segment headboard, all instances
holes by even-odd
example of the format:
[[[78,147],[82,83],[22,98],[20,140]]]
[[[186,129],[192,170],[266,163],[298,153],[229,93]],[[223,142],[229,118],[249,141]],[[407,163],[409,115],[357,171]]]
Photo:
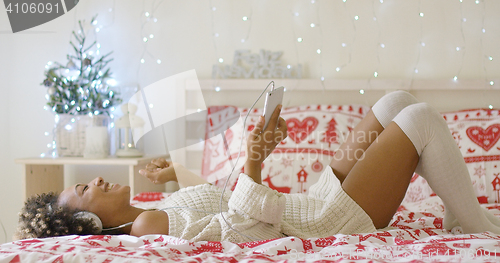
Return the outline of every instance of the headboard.
[[[285,107],[313,104],[326,104],[335,105],[358,104],[370,106],[386,93],[396,90],[407,90],[421,101],[426,102],[442,112],[464,109],[493,107],[500,108],[500,80],[491,82],[483,80],[456,80],[451,79],[441,80],[406,80],[388,79],[350,80],[336,79],[323,81],[315,79],[274,79],[276,87],[282,86],[286,88],[283,105]],[[176,106],[177,116],[194,116],[186,119],[183,127],[177,127],[179,131],[176,140],[184,141],[190,146],[170,152],[172,160],[183,164],[194,173],[201,174],[201,163],[204,144],[203,139],[198,136],[191,136],[193,130],[204,129],[206,120],[201,115],[191,114],[205,109],[209,106],[220,105],[230,105],[242,107],[250,107],[262,91],[269,83],[271,79],[227,79],[203,80],[196,81],[190,80],[186,81],[184,89],[176,91]],[[262,109],[264,102],[264,97],[254,107]]]

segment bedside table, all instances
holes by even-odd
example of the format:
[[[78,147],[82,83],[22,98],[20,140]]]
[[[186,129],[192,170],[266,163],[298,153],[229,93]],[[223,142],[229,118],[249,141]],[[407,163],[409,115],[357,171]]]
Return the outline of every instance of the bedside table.
[[[24,165],[23,194],[25,200],[29,197],[35,194],[39,194],[52,191],[59,193],[64,189],[64,165],[105,165],[128,166],[129,185],[131,189],[131,197],[141,192],[165,192],[165,184],[156,185],[152,183],[138,172],[154,159],[161,157],[168,159],[169,155],[158,155],[156,156],[146,156],[138,158],[120,158],[113,156],[101,159],[94,159],[79,157],[64,157],[26,158],[16,159],[15,162]]]

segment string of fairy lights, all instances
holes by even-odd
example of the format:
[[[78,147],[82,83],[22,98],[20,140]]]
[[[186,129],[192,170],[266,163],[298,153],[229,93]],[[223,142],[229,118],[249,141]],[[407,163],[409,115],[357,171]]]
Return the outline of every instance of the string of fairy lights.
[[[484,44],[483,41],[484,35],[486,32],[485,25],[486,1],[482,1],[482,13],[481,26],[481,30],[482,34],[480,34],[480,39],[481,53],[483,57],[482,64],[484,73],[485,83],[490,84],[488,85],[493,86],[495,84],[493,80],[488,80],[487,62],[492,61],[493,61],[493,57],[490,55],[485,54]],[[479,4],[480,2],[479,0],[475,0],[476,4]],[[491,106],[490,104],[490,108],[492,108]]]
[[[421,56],[423,47],[425,47],[425,42],[422,41],[423,37],[423,22],[424,14],[422,11],[422,0],[418,0],[418,11],[417,13],[420,18],[419,29],[419,34],[420,42],[418,46],[417,56],[415,64],[410,81],[410,87],[412,87],[415,78],[415,74],[418,74],[419,70],[418,68],[420,61]]]
[[[214,51],[214,55],[216,62],[214,63],[222,63],[225,61],[224,60],[219,54],[217,40],[220,36],[219,32],[215,30],[216,26],[215,25],[215,20],[216,12],[218,12],[217,8],[218,7],[213,4],[212,0],[209,0],[209,9],[211,20],[212,40]],[[218,93],[221,89],[217,82],[213,82],[213,89]],[[244,21],[250,21],[251,24],[251,19],[247,16],[243,16],[242,19]],[[242,38],[242,43],[243,43],[248,40],[249,33],[248,33],[246,38]]]
[[[483,69],[484,73],[485,85],[489,85],[488,84],[492,87],[496,83],[492,80],[488,79],[487,63],[491,61],[493,61],[493,57],[490,55],[485,54],[484,42],[483,41],[484,35],[486,32],[485,26],[486,8],[486,2],[483,0],[482,3],[482,9],[481,30],[480,39],[481,53],[483,57],[482,61]],[[493,105],[489,104],[488,108],[493,109]],[[475,0],[476,5],[477,4],[481,3],[480,2],[479,0]],[[488,99],[491,100],[491,98]]]
[[[372,3],[372,9],[373,21],[375,22],[377,29],[378,33],[377,36],[376,51],[377,49],[376,55],[377,63],[373,76],[370,77],[369,83],[373,78],[377,78],[378,77],[378,73],[381,62],[380,57],[380,51],[385,48],[385,44],[381,42],[381,37],[382,29],[379,22],[377,15],[376,8],[376,3],[378,2],[383,5],[383,0],[373,0]],[[365,94],[365,90],[360,88],[359,92],[361,95]]]
[[[336,47],[325,46],[323,42],[328,38],[341,39],[340,44],[347,59],[332,62],[334,71],[328,76],[333,77],[344,69],[352,65],[352,55],[357,42],[358,30],[357,23],[361,20],[358,11],[348,5],[353,0],[335,0],[336,8],[340,4],[349,20],[344,22],[342,26],[348,26],[351,30],[346,35],[338,36],[328,36],[328,32],[324,32],[323,24],[328,22],[320,14],[324,8],[328,8],[335,3],[322,0],[309,0],[309,2],[290,2],[290,16],[291,38],[288,43],[293,44],[295,50],[294,55],[298,63],[303,62],[305,49],[303,44],[306,38],[316,35],[319,40],[312,48],[317,57],[311,60],[318,63],[318,75],[323,85],[326,77],[324,70],[324,54],[326,50],[330,55],[332,50],[337,50]],[[481,65],[484,76],[485,86],[493,87],[496,83],[489,76],[488,65],[494,58],[485,47],[486,42],[485,37],[489,31],[486,27],[486,0],[456,0],[460,14],[459,40],[450,40],[450,42],[457,41],[454,46],[455,52],[459,58],[456,73],[449,78],[455,82],[459,82],[464,69],[467,47],[465,29],[468,25],[466,14],[469,8],[464,5],[474,3],[481,11],[481,32],[479,40],[482,58]],[[227,15],[223,3],[208,0],[206,12],[210,12],[213,50],[215,63],[223,63],[224,59],[220,54],[221,41],[225,41],[229,37],[234,37],[241,44],[235,46],[236,49],[250,45],[250,38],[258,34],[256,31],[251,36],[255,1],[248,1],[247,9],[242,11],[238,26],[237,34],[233,32],[231,36],[223,35],[227,24],[217,23],[219,16]],[[157,39],[157,34],[161,34],[161,24],[166,22],[156,15],[160,7],[167,8],[163,0],[143,1],[143,8],[140,12],[140,33],[137,40],[143,44],[137,64],[137,79],[145,65],[161,65],[163,61],[162,57],[163,53],[151,49],[149,44]],[[373,22],[377,31],[376,50],[376,62],[373,70],[368,79],[368,83],[375,78],[385,77],[380,72],[382,50],[388,49],[382,38],[382,28],[378,14],[384,5],[400,3],[393,0],[373,0],[371,8]],[[419,0],[414,15],[419,17],[418,34],[419,42],[417,43],[416,57],[410,78],[410,88],[420,72],[422,53],[431,47],[422,40],[426,37],[423,24],[426,18],[423,7],[424,2]],[[93,34],[96,39],[100,32],[115,26],[116,6],[116,0],[112,0],[112,6],[107,9],[107,14],[112,16],[111,22],[107,24],[100,23],[101,17],[94,22]],[[55,138],[47,145],[50,155],[55,156]],[[298,6],[310,4],[313,11],[309,17],[306,11]],[[99,42],[94,54],[99,56],[100,48]],[[214,83],[214,90],[218,93],[222,89]],[[45,136],[54,135],[54,131],[50,132],[46,131]],[[75,20],[76,22],[78,5],[75,9]],[[297,28],[306,28],[306,31],[298,31]],[[363,95],[366,90],[362,89],[358,92]],[[493,102],[490,101],[488,107],[493,108]],[[45,110],[51,111],[46,105]],[[52,63],[48,62],[47,68]],[[46,156],[43,152],[40,156]],[[367,21],[363,16],[363,21]]]
[[[301,41],[302,43],[302,38],[298,37],[294,26],[292,26],[296,24],[295,19],[297,17],[300,15],[299,13],[293,10],[292,6],[291,5],[289,10],[290,16],[290,22],[292,25],[291,29],[292,33],[292,42],[294,46],[294,53],[297,64],[300,63],[300,55],[298,50],[298,46]],[[312,23],[311,24],[310,26],[313,27],[316,25]],[[289,70],[290,69],[290,65],[288,65]]]
[[[454,49],[460,57],[460,61],[457,72],[452,78],[457,83],[464,68],[466,52],[466,38],[464,30],[467,20],[464,10],[464,0],[458,0],[460,15],[460,38],[461,43],[455,44]],[[416,15],[420,17],[419,24],[419,38],[418,49],[416,55],[416,60],[410,78],[410,87],[412,87],[418,73],[421,61],[422,53],[427,44],[422,40],[425,38],[423,23],[425,17],[422,6],[423,4],[422,0],[418,0],[417,10]],[[342,48],[348,48],[347,61],[335,67],[337,73],[352,63],[352,56],[354,44],[356,43],[357,29],[356,23],[360,18],[359,14],[350,15],[350,11],[347,4],[351,0],[340,0],[343,4],[344,12],[351,18],[350,23],[352,27],[352,38],[350,43],[342,42]],[[485,80],[485,85],[493,86],[496,83],[488,78],[487,65],[487,61],[493,61],[493,57],[485,54],[483,37],[486,32],[485,25],[485,10],[486,0],[472,0],[477,5],[482,5],[481,27],[482,33],[480,39],[480,44],[484,58],[482,62]],[[377,64],[372,76],[368,77],[370,79],[379,77],[380,55],[381,50],[385,48],[385,44],[381,40],[381,33],[382,29],[379,23],[375,6],[375,2],[380,2],[381,5],[384,4],[384,0],[374,0],[372,3],[373,20],[378,30],[377,53],[376,51]],[[320,56],[317,63],[319,64],[319,74],[322,85],[325,79],[323,72],[323,56],[322,58],[323,49],[322,45],[323,37],[321,29],[319,32],[321,40],[316,51]],[[295,30],[292,30],[294,39],[299,43],[304,42],[304,37],[296,34]],[[311,0],[310,3],[316,6],[317,10],[319,9],[318,0]],[[309,23],[306,19],[299,20],[294,19],[294,23]],[[321,28],[320,24],[311,23],[310,28]],[[293,17],[299,17],[299,12],[293,12]],[[365,89],[359,89],[360,95],[365,93]],[[488,108],[492,109],[494,107],[490,102]],[[319,22],[319,12],[317,11],[318,20]],[[296,57],[300,56],[297,51]],[[292,29],[296,27],[292,24]]]
[[[317,47],[316,52],[319,56],[319,74],[322,86],[323,86],[323,90],[325,90],[324,81],[325,80],[323,72],[323,58],[322,51],[324,39],[323,38],[323,28],[321,24],[320,9],[320,2],[316,3],[316,1],[315,0],[311,0],[311,3],[315,6],[315,10],[316,18],[317,23],[311,23],[308,25],[312,28],[318,28],[319,40],[320,40]]]
[[[220,64],[224,63],[224,57],[220,56],[218,39],[222,36],[219,29],[216,25],[216,17],[220,14],[222,15],[220,10],[222,9],[221,6],[214,4],[212,0],[208,0],[208,3],[211,20],[211,24],[212,40],[214,50],[215,64],[220,63]],[[245,32],[242,37],[241,33],[236,37],[240,39],[240,47],[241,47],[248,42],[253,22],[252,15],[253,17],[253,1],[248,1],[250,7],[244,13],[238,21],[244,29],[246,27],[246,31],[245,29],[238,32]],[[221,88],[216,80],[212,85],[215,92],[220,92]],[[204,98],[209,100],[212,95],[214,94],[208,94],[209,98]]]
[[[141,13],[143,14],[141,21],[141,38],[144,43],[142,54],[140,61],[141,64],[145,64],[148,57],[158,64],[161,64],[161,59],[154,56],[147,48],[147,43],[154,39],[154,34],[150,33],[144,32],[145,24],[152,22],[157,24],[158,18],[154,17],[154,13],[164,0],[158,1],[154,0],[149,12],[146,7]],[[350,20],[353,32],[351,43],[342,42],[342,47],[348,47],[348,60],[334,69],[338,72],[343,68],[352,63],[352,49],[356,41],[357,31],[355,21],[359,21],[359,15],[354,15]],[[462,61],[458,70],[453,78],[456,82],[463,68],[463,62],[465,55],[465,41],[464,24],[467,20],[464,16],[463,5],[460,5],[460,11],[462,19],[460,29],[463,45],[457,45],[455,48],[457,52],[461,51]],[[216,29],[214,20],[218,10],[218,8],[209,0],[209,4],[211,12],[212,21],[213,41],[215,57],[219,63],[223,63],[224,59],[219,56],[217,41],[216,39],[220,37],[220,33]],[[322,47],[323,33],[320,24],[316,23],[310,23],[310,28],[319,28],[319,32],[321,41],[315,51],[319,54],[320,74],[320,79],[324,81],[322,62]],[[248,39],[250,34],[253,8],[250,5],[248,15],[242,16],[241,20],[247,22],[245,34],[241,39],[241,43],[245,43]],[[427,44],[421,40],[420,42],[416,62],[413,69],[412,80],[419,71],[418,67],[423,47]],[[375,78],[379,76],[378,67],[380,64],[380,49],[385,48],[385,44],[378,41],[377,46],[377,69],[374,70],[373,75]],[[376,14],[375,5],[376,4],[372,3],[373,20],[377,25],[379,32],[378,36],[380,40],[381,28]],[[485,1],[475,0],[476,5],[482,3],[483,8],[482,23],[482,30],[485,34],[484,24],[485,14]],[[311,0],[311,4],[316,4],[316,11],[317,21],[320,21],[318,0]],[[418,9],[418,15],[424,19],[424,14],[422,11],[422,0],[419,0]],[[295,30],[292,29],[294,37],[299,44],[304,41],[303,37],[296,35]],[[349,13],[347,5],[348,0],[342,0],[345,12]],[[420,38],[423,38],[423,23],[420,21]],[[292,12],[292,17],[299,17],[299,12]],[[385,0],[375,0],[372,2],[379,2],[383,4]],[[493,56],[486,56],[487,60],[492,61]],[[481,46],[484,50],[483,39],[481,36]],[[297,47],[296,58],[300,59]],[[487,70],[485,65],[484,70],[487,80]],[[96,30],[98,33],[102,25],[101,24]],[[490,81],[490,85],[494,85],[494,81]],[[465,0],[459,0],[460,4]],[[297,19],[292,20],[297,23]],[[110,8],[110,12],[114,9]]]
[[[244,15],[242,18],[242,21],[244,21],[247,27],[246,33],[244,37],[242,38],[241,39],[241,43],[245,43],[249,38],[252,26],[252,18],[251,20],[253,13],[253,1],[249,1],[250,9],[249,7],[248,15]]]
[[[353,37],[350,44],[343,42],[342,41],[341,46],[344,48],[348,47],[348,61],[340,65],[335,68],[336,72],[341,72],[339,71],[351,64],[352,60],[352,54],[355,41],[356,43],[357,29],[356,24],[355,22],[359,20],[359,15],[349,16],[350,13],[346,4],[347,0],[342,0],[343,4],[343,8],[350,18],[350,22],[352,26],[352,35]],[[359,92],[364,94],[364,91]]]
[[[139,73],[142,65],[149,61],[151,59],[152,63],[157,63],[159,66],[162,62],[161,58],[155,56],[148,48],[148,43],[155,40],[155,34],[154,30],[147,26],[151,23],[155,23],[154,24],[158,23],[159,19],[154,15],[158,9],[162,4],[165,1],[163,0],[158,1],[156,0],[152,2],[152,3],[150,8],[146,8],[146,1],[143,1],[143,9],[140,14],[141,30],[139,35],[142,43],[144,43],[142,47],[141,57],[139,62],[140,62],[137,72],[137,78],[139,78]]]
[[[315,48],[315,52],[319,55],[318,61],[319,69],[319,77],[323,85],[325,78],[323,68],[323,42],[324,38],[320,20],[319,9],[320,0],[310,0],[310,5],[316,5],[315,9],[316,23],[310,22],[311,18],[301,18],[305,12],[292,11],[292,7],[290,11],[292,18],[292,32],[295,51],[295,56],[299,62],[301,56],[299,50],[300,43],[304,42],[304,37],[307,33],[298,34],[295,28],[298,23],[306,23],[313,30],[317,29],[320,41]],[[356,23],[360,18],[358,14],[351,15],[347,3],[351,0],[338,0],[342,1],[344,10],[350,18],[350,22],[352,29],[352,39],[348,42],[344,41],[340,44],[343,48],[347,48],[347,61],[339,63],[335,68],[335,72],[339,72],[348,66],[352,63],[352,54],[358,32]],[[418,0],[418,9],[416,12],[420,19],[419,26],[419,38],[418,49],[416,53],[416,60],[410,78],[410,87],[412,87],[414,81],[419,71],[422,53],[427,44],[423,41],[425,35],[423,25],[424,13],[422,10],[422,0]],[[454,49],[460,57],[460,61],[457,73],[451,79],[458,82],[460,74],[463,71],[466,52],[466,45],[464,29],[464,25],[467,20],[464,13],[464,9],[463,0],[459,0],[461,21],[460,28],[461,43],[457,44]],[[384,4],[384,0],[374,0],[372,3],[373,20],[378,30],[378,36],[376,56],[377,62],[376,67],[369,79],[375,78],[379,77],[379,67],[381,63],[380,54],[381,50],[387,47],[381,40],[381,34],[382,30],[377,15],[376,7],[375,3],[379,1],[380,5]],[[217,40],[220,36],[214,23],[216,15],[217,7],[209,0],[209,4],[211,8],[212,28],[213,34],[214,52],[218,62],[223,64],[224,60],[219,54]],[[484,0],[473,0],[477,4],[482,3],[484,8]],[[242,21],[250,21],[249,16],[243,16]],[[485,77],[487,79],[486,63],[484,65]],[[493,86],[495,81],[491,80],[487,82]],[[215,85],[215,90],[220,92],[220,87]],[[484,24],[485,15],[483,11],[482,22]],[[243,44],[248,38],[248,33],[246,38],[241,40]],[[365,90],[361,89],[358,93],[364,94]],[[488,60],[492,61],[493,57],[487,56]],[[482,41],[481,37],[481,46],[484,47]],[[493,108],[491,104],[487,107]],[[485,30],[483,26],[483,34]]]
[[[465,47],[466,39],[465,41],[464,24],[465,24],[467,20],[464,16],[464,5],[460,4],[461,23],[460,26],[461,39],[464,46],[456,46],[455,50],[462,53],[461,59],[462,63],[460,63],[460,66],[457,73],[453,78],[454,81],[457,81],[460,74],[462,70],[464,65],[463,61],[465,60],[466,51]],[[463,0],[460,0],[460,3],[463,3]]]

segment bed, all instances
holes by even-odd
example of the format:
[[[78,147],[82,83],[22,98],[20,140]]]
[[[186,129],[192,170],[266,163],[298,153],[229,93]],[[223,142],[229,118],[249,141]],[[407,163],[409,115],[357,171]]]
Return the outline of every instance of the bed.
[[[415,174],[403,202],[387,228],[371,233],[304,239],[293,237],[236,244],[225,242],[192,242],[165,235],[150,235],[139,237],[120,235],[69,236],[53,238],[20,240],[0,245],[0,262],[161,262],[165,261],[258,262],[314,261],[329,262],[349,261],[360,262],[417,262],[500,261],[500,236],[489,232],[463,235],[458,228],[450,231],[442,229],[443,203],[432,191],[423,178]],[[332,157],[336,148],[377,99],[387,92],[398,89],[408,89],[423,101],[431,101],[444,91],[465,91],[476,97],[471,104],[455,101],[448,105],[444,102],[438,107],[462,153],[470,173],[474,189],[480,204],[500,217],[500,110],[483,104],[489,99],[500,101],[500,94],[497,87],[486,87],[479,81],[456,83],[452,81],[415,81],[411,83],[397,80],[355,81],[277,80],[275,84],[287,87],[282,115],[287,121],[289,136],[265,161],[263,171],[264,184],[284,193],[306,193]],[[184,141],[187,147],[170,152],[173,161],[183,162],[191,170],[217,185],[222,187],[240,150],[239,143],[243,129],[241,121],[254,99],[269,80],[203,80],[186,82],[185,88],[178,92],[177,115],[182,116],[207,109],[207,116],[187,118],[178,139]],[[132,204],[144,208],[160,208],[169,194],[164,192],[139,194],[133,197]],[[244,161],[244,150],[227,186],[233,188]],[[224,147],[222,135],[212,136],[210,132],[233,122],[237,122],[224,133],[228,148]],[[261,111],[262,103],[249,113],[247,128],[251,128]],[[195,131],[204,128],[205,138],[198,138]],[[236,92],[238,96],[225,94],[221,92]],[[314,95],[309,98],[304,96],[312,91]]]

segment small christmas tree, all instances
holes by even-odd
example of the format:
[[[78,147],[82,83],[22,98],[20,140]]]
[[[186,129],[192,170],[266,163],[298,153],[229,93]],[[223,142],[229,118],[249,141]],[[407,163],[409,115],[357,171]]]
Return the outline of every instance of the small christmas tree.
[[[65,66],[57,62],[47,64],[45,74],[46,78],[41,85],[47,86],[48,100],[47,105],[51,107],[53,111],[59,114],[72,114],[74,115],[87,114],[99,115],[104,113],[108,114],[114,105],[120,104],[121,100],[118,96],[117,92],[110,90],[107,82],[110,78],[111,74],[110,69],[105,67],[114,59],[109,59],[110,52],[98,58],[100,46],[95,41],[87,47],[85,47],[86,36],[83,25],[84,21],[79,21],[79,32],[72,31],[72,34],[77,42],[76,46],[71,40],[70,43],[76,53],[73,55],[67,55],[68,62]],[[93,17],[90,24],[94,24],[95,17]],[[92,51],[93,47],[97,47],[97,52]]]
[[[338,139],[338,135],[336,131],[336,127],[337,123],[333,117],[329,122],[328,124],[327,131],[325,131],[324,136],[321,140],[321,142],[325,142],[328,143],[329,146],[327,147],[331,147],[331,144],[334,143],[339,143]]]

